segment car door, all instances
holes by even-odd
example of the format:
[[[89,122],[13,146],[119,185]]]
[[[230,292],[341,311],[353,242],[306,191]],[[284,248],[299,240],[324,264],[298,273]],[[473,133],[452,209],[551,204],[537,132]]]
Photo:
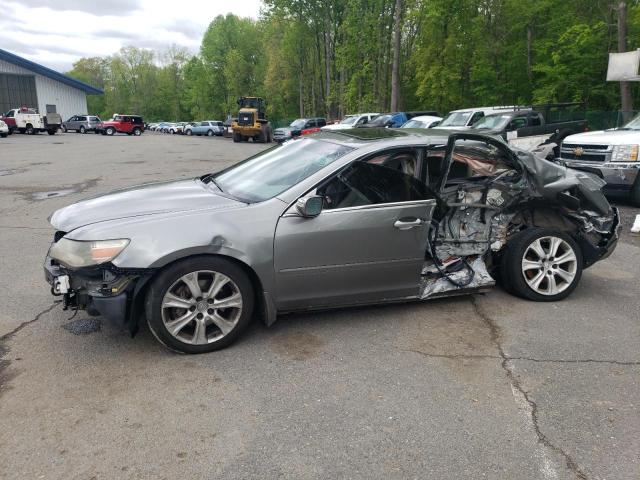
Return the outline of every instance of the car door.
[[[292,205],[277,223],[274,244],[274,264],[276,275],[278,309],[282,310],[375,302],[418,296],[419,280],[427,246],[427,237],[431,216],[436,203],[431,191],[418,179],[419,151],[412,150],[388,151],[352,163],[327,179],[306,195],[322,195],[325,207],[315,218],[303,218]]]

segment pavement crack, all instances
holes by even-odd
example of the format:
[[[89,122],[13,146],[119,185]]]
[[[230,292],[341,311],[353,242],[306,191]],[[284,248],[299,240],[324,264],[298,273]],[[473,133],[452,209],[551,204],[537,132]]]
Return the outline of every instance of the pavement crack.
[[[583,471],[572,457],[559,446],[553,443],[542,431],[539,425],[539,408],[537,404],[530,396],[512,370],[509,365],[510,359],[505,353],[500,338],[500,329],[493,319],[483,311],[477,301],[477,296],[471,296],[471,303],[477,316],[483,320],[489,329],[492,341],[496,347],[502,360],[501,365],[513,389],[521,394],[528,405],[530,412],[531,422],[539,442],[549,449],[562,456],[565,460],[566,465],[569,470],[574,473],[578,480],[589,480],[587,474]]]
[[[29,325],[39,320],[42,316],[51,311],[61,302],[55,302],[50,306],[43,310],[37,314],[31,319],[23,322],[11,331],[1,336],[0,337],[0,342],[4,342],[19,332],[24,328]]]
[[[11,360],[3,359],[10,349],[3,344],[13,336],[29,325],[39,320],[42,316],[51,311],[57,306],[59,302],[55,302],[50,306],[36,314],[33,318],[20,324],[16,328],[0,337],[0,396],[6,384],[8,384],[12,377],[11,375],[8,375],[6,371],[11,364]]]
[[[600,364],[607,364],[625,366],[640,366],[640,362],[634,361],[623,361],[604,359],[542,359],[531,357],[514,357],[506,355],[502,356],[501,355],[473,354],[450,354],[434,353],[416,349],[407,349],[402,351],[415,353],[430,358],[465,359],[490,359],[501,360],[506,359],[509,361],[529,361],[537,363],[568,364],[585,364],[589,363]]]

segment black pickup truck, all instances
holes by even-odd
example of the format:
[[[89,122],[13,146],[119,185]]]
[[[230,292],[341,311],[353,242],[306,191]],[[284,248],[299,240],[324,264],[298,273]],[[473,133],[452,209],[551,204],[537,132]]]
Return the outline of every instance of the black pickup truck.
[[[521,107],[515,110],[487,115],[473,125],[472,129],[480,133],[499,135],[503,137],[510,145],[527,150],[531,150],[542,144],[554,143],[559,146],[563,139],[569,135],[583,132],[587,130],[587,122],[584,108],[584,104],[574,103],[540,105],[529,107]],[[559,152],[557,146],[554,151],[556,157]]]

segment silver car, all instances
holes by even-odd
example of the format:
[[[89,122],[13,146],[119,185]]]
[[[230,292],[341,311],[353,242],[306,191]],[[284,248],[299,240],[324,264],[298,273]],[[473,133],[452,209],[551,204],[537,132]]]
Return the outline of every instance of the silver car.
[[[62,128],[65,132],[69,131],[73,131],[84,134],[91,131],[95,131],[101,121],[99,117],[92,115],[76,115],[71,117],[66,121],[62,123]]]
[[[561,300],[576,288],[584,268],[609,255],[617,243],[618,215],[600,192],[604,182],[588,173],[570,170],[523,151],[514,151],[500,139],[482,135],[433,130],[356,129],[339,132],[325,132],[271,148],[224,170],[192,179],[145,185],[88,199],[56,211],[50,219],[56,232],[45,262],[45,274],[54,295],[62,295],[65,308],[80,309],[125,324],[133,334],[144,317],[153,333],[167,348],[186,353],[208,352],[230,345],[256,315],[269,325],[283,312],[377,303],[415,301],[478,292],[493,286],[498,275],[510,292],[533,301]]]

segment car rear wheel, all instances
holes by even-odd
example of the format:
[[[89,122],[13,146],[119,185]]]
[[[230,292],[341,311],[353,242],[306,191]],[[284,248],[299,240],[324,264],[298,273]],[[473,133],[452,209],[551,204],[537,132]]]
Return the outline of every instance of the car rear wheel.
[[[565,233],[548,229],[530,228],[518,234],[509,241],[502,258],[500,275],[503,281],[508,286],[507,290],[512,293],[523,298],[535,301],[556,301],[566,298],[576,287],[580,280],[583,268],[583,261],[580,248],[572,238]]]
[[[85,134],[86,132],[86,130],[84,126],[81,126],[79,130],[79,131],[81,134]]]
[[[140,128],[134,128],[133,132],[131,133],[136,136],[140,136],[142,132]]]
[[[151,285],[147,295],[145,308],[150,330],[161,343],[173,350],[183,353],[204,353],[224,348],[236,340],[251,320],[254,303],[254,294],[251,282],[242,269],[230,261],[215,257],[195,257],[173,264],[159,274]]]

